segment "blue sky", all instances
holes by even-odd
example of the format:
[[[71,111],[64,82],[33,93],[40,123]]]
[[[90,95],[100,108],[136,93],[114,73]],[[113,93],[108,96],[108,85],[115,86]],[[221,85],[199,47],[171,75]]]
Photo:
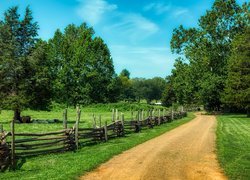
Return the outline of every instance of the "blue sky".
[[[0,0],[0,18],[3,19],[3,12],[11,6],[16,5],[20,6],[20,13],[23,13],[25,6],[30,5],[35,19],[39,24],[40,28],[39,32],[39,36],[46,40],[52,37],[57,28],[63,30],[68,24],[73,23],[78,25],[85,21],[89,26],[93,26],[97,36],[101,36],[108,45],[113,59],[116,72],[118,73],[125,68],[131,72],[131,77],[139,77],[150,78],[156,76],[165,77],[170,74],[173,66],[174,60],[177,56],[172,54],[170,50],[170,42],[173,29],[182,24],[186,27],[190,27],[197,26],[198,19],[202,15],[212,6],[213,0],[191,0],[187,1],[181,0]]]

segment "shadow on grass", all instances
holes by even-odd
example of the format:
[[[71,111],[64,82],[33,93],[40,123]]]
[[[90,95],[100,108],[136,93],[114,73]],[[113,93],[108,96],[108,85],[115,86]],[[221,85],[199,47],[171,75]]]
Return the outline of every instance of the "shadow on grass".
[[[237,114],[233,113],[235,114],[231,113],[225,113],[220,115],[220,116],[224,117],[222,116],[226,117],[235,118],[239,118],[250,119],[250,117],[247,117],[247,114],[243,114],[241,113]]]

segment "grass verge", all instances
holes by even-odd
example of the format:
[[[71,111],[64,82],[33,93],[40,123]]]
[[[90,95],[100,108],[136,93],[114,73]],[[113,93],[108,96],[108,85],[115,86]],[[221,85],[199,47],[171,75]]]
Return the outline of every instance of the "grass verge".
[[[145,130],[140,133],[134,133],[126,135],[126,137],[122,138],[118,138],[111,140],[106,143],[102,143],[95,145],[82,148],[76,152],[70,152],[59,154],[52,154],[30,158],[25,159],[23,164],[20,169],[14,172],[13,171],[2,173],[0,173],[0,179],[26,179],[24,180],[31,179],[76,179],[80,176],[89,171],[95,168],[102,163],[103,163],[111,158],[115,155],[122,153],[122,152],[131,148],[146,141],[158,136],[179,126],[189,121],[194,118],[194,113],[188,113],[188,116],[180,120],[175,121],[158,126],[154,127],[153,129],[149,129]]]
[[[216,117],[218,121],[217,134],[217,142],[218,158],[221,165],[229,179],[233,179],[250,180],[250,118],[246,118],[245,115],[220,115]]]

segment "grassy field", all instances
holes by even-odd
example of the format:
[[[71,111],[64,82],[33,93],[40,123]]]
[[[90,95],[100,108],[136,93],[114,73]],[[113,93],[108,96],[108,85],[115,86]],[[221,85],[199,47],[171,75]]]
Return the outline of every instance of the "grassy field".
[[[111,140],[105,143],[102,143],[91,146],[83,147],[79,150],[75,152],[68,152],[60,154],[52,154],[35,157],[25,158],[22,165],[16,172],[10,171],[11,172],[0,173],[0,179],[26,179],[24,180],[31,179],[75,179],[88,171],[89,171],[96,167],[100,164],[106,161],[115,155],[119,154],[124,151],[144,142],[155,137],[160,135],[172,129],[189,121],[194,118],[193,114],[189,112],[188,117],[175,121],[158,126],[154,127],[153,129],[149,129],[145,130],[140,133],[135,133],[129,134],[124,137]]]
[[[217,117],[218,121],[217,136],[217,140],[218,158],[221,165],[229,179],[233,179],[250,180],[250,118],[246,118],[246,115],[221,115]]]
[[[134,111],[134,119],[135,117],[135,110],[142,109],[146,110],[152,108],[161,109],[164,107],[158,106],[154,106],[145,104],[131,103],[132,104],[126,103],[112,103],[108,104],[100,104],[92,105],[85,107],[81,107],[81,114],[80,127],[93,127],[93,114],[97,115],[97,121],[100,114],[103,124],[106,120],[108,123],[112,121],[112,109],[119,109],[119,114],[124,112],[125,120],[131,120],[131,111]],[[50,120],[57,119],[62,120],[64,108],[56,106],[50,111],[40,111],[26,110],[22,111],[22,116],[31,116],[32,119]],[[15,128],[16,132],[46,132],[58,130],[62,129],[63,125],[61,121],[61,123],[41,124],[34,124],[36,123],[29,124],[16,124]],[[0,124],[3,124],[5,130],[10,131],[10,122],[13,117],[13,111],[7,110],[2,110],[0,116]],[[69,123],[68,127],[72,127],[76,120],[76,109],[72,108],[68,108],[68,123]]]

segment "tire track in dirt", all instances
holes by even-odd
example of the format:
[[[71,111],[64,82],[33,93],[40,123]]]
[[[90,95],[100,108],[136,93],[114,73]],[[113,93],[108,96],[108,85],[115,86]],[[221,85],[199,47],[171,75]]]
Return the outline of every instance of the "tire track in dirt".
[[[82,177],[80,179],[89,180],[141,180],[175,179],[173,180],[182,179],[227,179],[220,168],[216,158],[215,149],[215,137],[216,120],[215,116],[201,115],[197,114],[197,117],[193,120],[166,133],[160,136],[135,147],[121,154],[116,156],[107,162],[103,164],[98,168]]]

